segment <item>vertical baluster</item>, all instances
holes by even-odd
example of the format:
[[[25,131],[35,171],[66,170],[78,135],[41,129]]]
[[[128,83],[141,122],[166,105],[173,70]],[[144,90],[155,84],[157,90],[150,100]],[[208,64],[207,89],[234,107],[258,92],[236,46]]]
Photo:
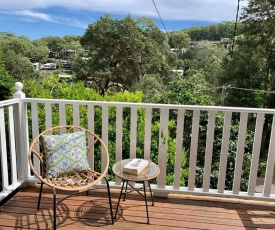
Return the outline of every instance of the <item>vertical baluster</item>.
[[[160,121],[159,140],[159,148],[158,165],[160,169],[160,173],[158,177],[157,186],[159,188],[165,188],[166,184],[166,177],[167,159],[167,155],[168,135],[168,127],[169,113],[169,109],[167,108],[162,108],[160,111]]]
[[[8,118],[9,136],[9,142],[10,152],[11,170],[11,179],[12,185],[14,185],[15,186],[17,182],[17,175],[16,158],[15,141],[15,136],[14,132],[15,128],[14,123],[14,117],[13,106],[8,106]]]
[[[190,154],[189,169],[188,188],[189,191],[194,191],[195,185],[196,168],[197,158],[198,139],[199,130],[200,112],[199,110],[194,110],[193,113],[192,130],[191,139]]]
[[[233,190],[233,194],[238,194],[240,189],[241,178],[243,162],[244,151],[246,136],[246,130],[247,126],[248,114],[247,112],[242,112],[240,118],[240,122],[238,136],[238,142],[236,160],[234,173]]]
[[[109,116],[108,111],[108,107],[107,105],[103,105],[102,108],[102,139],[105,144],[108,150],[108,136],[109,130],[108,132],[109,128],[108,130],[109,122],[108,123]],[[101,161],[102,159],[102,164],[103,166],[107,164],[106,159],[102,158]],[[103,169],[104,169],[104,167],[100,167]]]
[[[8,169],[7,152],[6,141],[5,122],[4,109],[2,108],[0,108],[0,151],[1,155],[0,159],[1,163],[1,167],[2,171],[1,170],[2,176],[2,189],[3,191],[7,191],[9,184],[8,173]]]
[[[93,132],[94,132],[94,105],[89,104],[88,107],[88,113],[87,117],[88,117],[87,123],[88,129],[89,130]],[[91,168],[92,170],[96,169],[94,167],[94,149],[95,148],[91,149],[88,155],[88,161]],[[90,143],[91,142],[93,143],[94,142],[93,137],[89,136],[88,142]]]
[[[60,103],[59,103],[59,125],[60,125],[62,126],[67,124],[66,119],[66,104]]]
[[[269,197],[271,192],[272,183],[274,172],[275,154],[274,155],[275,145],[275,115],[273,115],[272,129],[271,132],[269,147],[267,163],[266,174],[264,184],[264,189],[263,193],[265,197]]]
[[[31,118],[32,124],[32,137],[33,139],[39,135],[39,127],[38,110],[38,103],[36,102],[32,102],[31,105],[31,114],[32,120]],[[40,164],[40,160],[36,157],[34,157],[33,162],[34,167],[37,173],[38,171],[39,175],[41,173]],[[36,148],[39,149],[39,145],[37,144]]]
[[[213,146],[214,140],[215,122],[216,111],[209,111],[208,119],[207,134],[206,144],[205,155],[204,175],[203,178],[203,190],[204,192],[208,192],[210,187],[211,165],[212,167]]]
[[[264,120],[265,118],[265,114],[261,113],[258,113],[257,116],[255,132],[253,145],[252,156],[250,172],[248,187],[248,195],[253,196],[255,193],[256,184],[258,167],[259,163],[260,153],[262,137]]]
[[[180,189],[181,170],[182,170],[181,166],[182,160],[182,150],[183,152],[182,146],[183,138],[184,126],[184,122],[185,110],[183,109],[178,109],[177,123],[177,127],[176,134],[177,132],[176,139],[176,154],[175,158],[174,175],[174,184],[173,188],[177,190]]]
[[[136,158],[136,154],[137,134],[137,107],[131,107],[131,114],[130,131],[130,158]]]
[[[219,193],[223,193],[225,188],[225,182],[227,165],[228,153],[230,136],[231,122],[232,116],[232,112],[230,111],[226,111],[225,113],[222,140],[221,154],[220,161],[219,175],[218,182],[218,191]]]
[[[77,104],[73,104],[73,124],[77,126],[80,126],[80,111],[79,106],[81,106]]]
[[[152,108],[146,108],[145,123],[145,133],[144,138],[145,136],[144,143],[144,158],[148,160],[150,160],[151,146],[151,131],[152,113]]]
[[[122,129],[123,121],[123,107],[119,106],[117,106],[116,115],[116,144],[115,161],[118,162],[121,160],[122,160],[122,139],[123,133]],[[122,180],[117,177],[115,179],[115,183],[116,185],[120,185],[121,181]]]

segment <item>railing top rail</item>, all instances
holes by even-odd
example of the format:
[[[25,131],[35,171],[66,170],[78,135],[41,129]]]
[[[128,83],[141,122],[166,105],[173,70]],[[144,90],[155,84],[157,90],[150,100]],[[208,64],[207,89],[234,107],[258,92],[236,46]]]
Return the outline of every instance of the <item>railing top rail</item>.
[[[237,107],[215,106],[211,106],[191,105],[187,105],[167,104],[163,104],[143,103],[139,103],[117,102],[95,101],[74,100],[56,99],[50,99],[30,98],[26,98],[22,100],[24,101],[22,102],[31,102],[44,103],[48,102],[49,103],[70,104],[88,105],[90,105],[88,104],[101,106],[104,105],[110,106],[125,107],[136,107],[153,108],[157,108],[162,109],[160,108],[178,109],[193,110],[214,111],[221,111],[226,112],[224,111],[238,112],[259,113],[264,113],[275,114],[275,109],[253,108]]]
[[[15,104],[17,104],[21,101],[18,99],[10,99],[8,100],[0,101],[0,107],[3,107]]]

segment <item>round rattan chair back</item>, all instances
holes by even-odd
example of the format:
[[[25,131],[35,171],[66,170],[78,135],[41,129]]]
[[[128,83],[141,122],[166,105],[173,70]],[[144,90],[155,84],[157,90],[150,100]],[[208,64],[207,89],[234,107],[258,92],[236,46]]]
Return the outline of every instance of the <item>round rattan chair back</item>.
[[[50,187],[62,190],[83,192],[87,190],[98,183],[102,178],[106,176],[108,170],[109,164],[109,156],[107,148],[103,141],[96,134],[92,132],[87,129],[76,126],[57,126],[46,130],[38,135],[33,141],[30,146],[29,153],[29,161],[30,167],[34,175],[42,182]],[[46,164],[47,156],[43,142],[43,135],[57,135],[78,132],[80,131],[85,131],[87,155],[89,163],[90,168],[88,169],[71,173],[68,175],[62,175],[50,178],[46,177]],[[41,164],[37,164],[38,161]]]

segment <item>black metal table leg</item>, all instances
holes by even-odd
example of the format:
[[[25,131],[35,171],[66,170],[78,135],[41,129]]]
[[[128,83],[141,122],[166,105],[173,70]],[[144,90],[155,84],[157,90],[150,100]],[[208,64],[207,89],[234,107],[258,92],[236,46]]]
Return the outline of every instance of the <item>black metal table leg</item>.
[[[126,187],[125,188],[123,201],[127,200],[126,199],[126,196],[128,187],[128,183],[130,182],[126,181]]]
[[[56,191],[54,187],[53,189],[53,199],[54,205],[53,210],[54,208],[53,213],[54,218],[53,216],[54,219],[53,220],[53,230],[56,230],[56,210],[57,206],[56,208],[57,204],[56,197]]]
[[[146,188],[145,181],[143,181],[144,196],[146,208],[147,218],[147,224],[150,224],[149,219],[148,207],[147,202],[146,192]]]
[[[123,185],[122,183],[121,191],[119,197],[118,204],[117,205],[115,214],[114,219],[116,219],[116,217],[118,209],[120,203],[121,195],[122,195],[125,182],[125,180],[123,180]]]
[[[151,186],[150,185],[150,181],[148,181],[148,185],[150,192],[151,196],[152,206],[154,206],[154,199],[152,193]]]

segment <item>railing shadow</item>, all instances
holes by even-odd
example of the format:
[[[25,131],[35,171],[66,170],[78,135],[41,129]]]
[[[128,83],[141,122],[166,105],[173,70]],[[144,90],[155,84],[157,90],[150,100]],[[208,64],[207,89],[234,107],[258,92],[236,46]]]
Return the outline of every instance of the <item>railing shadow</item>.
[[[112,224],[112,221],[110,212],[109,203],[105,200],[99,197],[94,200],[89,201],[77,200],[78,196],[76,196],[76,199],[69,201],[68,206],[65,200],[57,205],[57,228],[61,226],[64,227],[68,226],[74,223],[80,222],[88,226],[100,227]],[[36,199],[28,197],[15,197],[10,201],[17,206],[10,208],[9,205],[2,207],[1,210],[7,215],[15,217],[14,229],[51,229],[52,227],[53,218],[52,199],[47,197],[42,197],[40,210],[37,210],[37,206]],[[112,201],[113,211],[114,212],[116,207],[116,203]],[[119,213],[118,216],[122,216]],[[16,211],[13,209],[16,208]]]
[[[37,210],[37,203],[35,203],[33,198],[27,197],[16,197],[11,200],[16,203],[16,213],[8,207],[3,207],[4,214],[10,215],[15,217],[15,222],[14,229],[51,229],[53,221],[52,199],[46,197],[42,198],[41,206],[40,210]],[[66,222],[66,220],[70,218],[70,211],[67,205],[60,203],[57,207],[57,226],[61,225]]]
[[[99,199],[97,200],[87,201],[83,203],[76,209],[75,213],[75,217],[73,218],[76,222],[80,222],[86,225],[90,226],[99,227],[108,225],[112,224],[112,222],[109,203],[103,200]],[[113,211],[114,212],[116,207],[116,203],[112,201]]]
[[[255,229],[275,229],[275,207],[272,202],[268,202],[264,205],[264,201],[257,201],[241,200],[229,198],[228,200],[225,198],[217,198],[195,197],[190,198],[178,197],[177,198],[171,197],[165,199],[156,197],[155,202],[167,203],[172,204],[180,204],[184,206],[188,212],[188,216],[197,215],[192,213],[193,207],[198,206],[197,210],[204,211],[205,213],[205,217],[209,218],[208,212],[215,212],[216,216],[213,219],[213,224],[218,224],[220,223],[216,220],[220,218],[231,221],[232,227],[234,227],[234,221],[240,220],[243,228],[248,230]],[[233,216],[237,213],[237,217],[230,217],[231,210]],[[211,211],[211,208],[215,209],[215,211]],[[224,226],[224,222],[222,225]]]

